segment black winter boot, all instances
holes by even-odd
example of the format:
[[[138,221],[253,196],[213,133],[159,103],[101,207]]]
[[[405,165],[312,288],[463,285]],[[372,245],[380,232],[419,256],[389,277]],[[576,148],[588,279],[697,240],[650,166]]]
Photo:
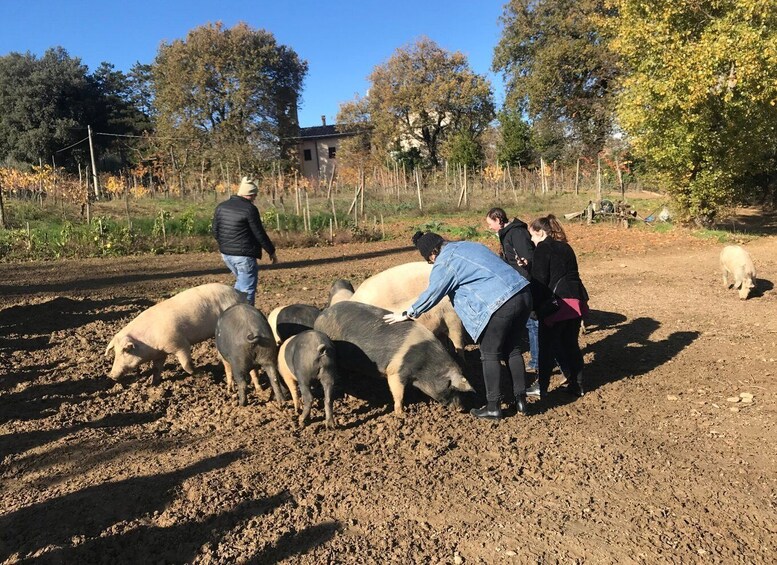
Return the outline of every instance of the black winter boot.
[[[520,394],[516,395],[515,399],[516,413],[526,415],[528,411],[526,400],[526,394]]]
[[[498,420],[502,418],[502,412],[498,401],[494,402],[489,401],[486,405],[478,409],[473,409],[469,412],[477,418],[485,419]]]

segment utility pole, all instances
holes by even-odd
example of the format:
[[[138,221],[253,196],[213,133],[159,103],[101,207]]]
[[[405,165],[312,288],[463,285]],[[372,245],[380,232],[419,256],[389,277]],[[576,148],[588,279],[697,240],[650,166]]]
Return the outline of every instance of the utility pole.
[[[95,199],[98,200],[100,195],[99,190],[98,178],[93,147],[92,138],[92,132],[91,127],[92,126],[88,125],[88,135],[90,152],[92,169],[93,177],[94,191]]]

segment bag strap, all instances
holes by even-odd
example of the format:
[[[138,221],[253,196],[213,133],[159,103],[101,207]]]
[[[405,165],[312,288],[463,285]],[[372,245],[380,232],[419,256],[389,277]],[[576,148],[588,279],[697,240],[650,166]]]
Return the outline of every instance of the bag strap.
[[[554,286],[553,291],[553,295],[556,295],[556,292],[559,284],[562,280],[566,278],[569,273],[566,273],[559,278]]]

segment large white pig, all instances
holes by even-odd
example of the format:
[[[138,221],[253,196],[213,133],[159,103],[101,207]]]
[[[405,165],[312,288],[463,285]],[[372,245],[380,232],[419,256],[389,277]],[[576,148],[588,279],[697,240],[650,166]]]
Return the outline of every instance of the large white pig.
[[[245,296],[229,286],[221,283],[210,283],[187,289],[143,311],[112,338],[105,351],[107,357],[112,349],[115,356],[109,377],[115,380],[136,369],[141,365],[151,361],[153,370],[152,384],[157,384],[161,378],[161,372],[167,355],[174,354],[185,371],[190,374],[194,373],[191,355],[191,346],[214,336],[219,315],[230,306],[245,301]]]
[[[738,245],[727,245],[722,250],[720,256],[720,263],[724,288],[730,288],[729,277],[731,274],[734,278],[733,289],[738,289],[740,299],[744,300],[748,298],[751,290],[755,288],[756,274],[755,268],[751,257],[747,251],[742,247]]]
[[[351,298],[351,300],[393,311],[406,311],[428,286],[432,265],[425,262],[411,262],[392,267],[365,280],[357,289]],[[433,332],[438,339],[448,337],[457,353],[461,354],[468,339],[461,321],[449,299],[446,297],[429,311],[420,316],[417,321]]]

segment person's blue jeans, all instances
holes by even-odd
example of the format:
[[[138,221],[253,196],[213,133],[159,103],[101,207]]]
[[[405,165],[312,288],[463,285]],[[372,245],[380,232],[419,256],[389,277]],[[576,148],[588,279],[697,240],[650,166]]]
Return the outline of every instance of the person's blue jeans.
[[[526,325],[528,335],[530,355],[530,360],[527,366],[528,369],[536,371],[538,367],[539,349],[539,343],[538,332],[539,324],[538,320],[531,317],[528,318]]]
[[[246,294],[246,299],[249,304],[254,305],[255,301],[255,296],[258,279],[258,268],[257,261],[254,257],[227,255],[222,253],[221,255],[224,262],[232,273],[237,278],[234,287],[238,291]]]

